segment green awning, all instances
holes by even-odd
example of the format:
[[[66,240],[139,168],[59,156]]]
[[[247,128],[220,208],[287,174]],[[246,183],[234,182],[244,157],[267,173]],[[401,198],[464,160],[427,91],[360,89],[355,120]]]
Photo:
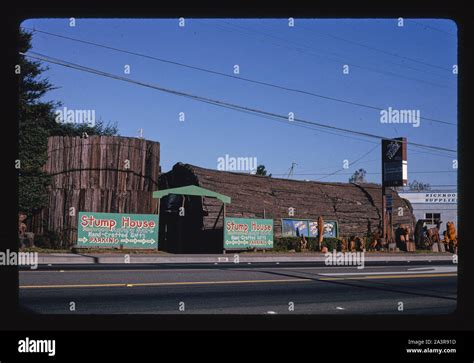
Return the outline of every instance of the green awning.
[[[189,185],[189,186],[167,189],[153,192],[153,198],[161,198],[165,196],[170,194],[183,195],[199,196],[206,197],[212,197],[216,198],[220,200],[224,203],[231,203],[231,198],[213,191],[193,185]]]

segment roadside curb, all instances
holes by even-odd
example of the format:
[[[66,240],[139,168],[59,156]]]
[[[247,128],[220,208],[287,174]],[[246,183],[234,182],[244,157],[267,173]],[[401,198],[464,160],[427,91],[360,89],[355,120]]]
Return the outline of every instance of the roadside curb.
[[[235,263],[238,255],[238,263],[293,262],[324,262],[326,258],[324,254],[307,256],[301,255],[287,256],[289,255],[267,256],[262,255],[228,254],[204,255],[183,255],[159,256],[124,254],[117,255],[85,254],[79,254],[39,254],[38,259],[38,264],[42,265],[57,264],[121,264],[125,263],[134,264],[174,264],[225,263]],[[364,258],[366,262],[412,262],[425,261],[429,262],[434,261],[452,261],[454,255],[448,254],[396,255],[385,254],[381,255],[370,255],[366,254]],[[128,255],[128,262],[124,259]]]

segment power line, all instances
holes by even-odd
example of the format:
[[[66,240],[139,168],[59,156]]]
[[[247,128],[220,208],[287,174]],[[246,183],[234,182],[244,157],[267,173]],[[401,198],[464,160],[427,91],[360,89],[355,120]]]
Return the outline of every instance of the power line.
[[[440,174],[447,173],[455,173],[458,171],[444,170],[434,170],[430,171],[410,171],[409,174],[437,174],[442,173]],[[318,175],[329,176],[336,174],[334,173],[295,173],[292,175],[313,175],[320,176]],[[382,173],[380,172],[366,172],[367,175],[379,175]],[[337,174],[340,175],[351,175],[354,173],[340,173],[342,174]],[[277,174],[273,173],[273,175],[286,175],[286,173],[284,174]],[[345,169],[340,169],[343,170]]]
[[[457,184],[429,184],[430,188],[437,187],[457,187]],[[409,186],[401,187],[407,189],[407,191],[412,191],[409,188]],[[425,190],[421,190],[422,192]],[[415,191],[414,189],[413,191]],[[432,191],[431,189],[430,191]]]
[[[294,27],[300,30],[305,29],[313,33],[325,35],[332,38],[350,43],[361,46],[365,48],[370,49],[376,51],[380,50],[381,53],[385,53],[391,56],[395,56],[397,54],[386,52],[379,48],[371,47],[367,45],[350,40],[335,36],[331,34],[311,29],[298,24],[299,25]],[[397,67],[409,69],[415,71],[433,75],[437,77],[444,77],[445,75],[435,72],[430,70],[422,69],[403,63],[393,62],[395,61],[384,60],[383,63],[391,64]],[[443,69],[451,71],[448,67]],[[404,60],[401,61],[404,62]]]
[[[424,24],[414,20],[409,19],[411,20],[409,21],[424,28],[443,33],[450,36],[455,37],[456,37],[456,34],[451,33],[447,31],[440,29],[439,28]]]
[[[302,25],[298,24],[295,28],[305,29],[312,32],[325,35],[325,36],[362,47],[371,50],[384,54],[417,63],[422,65],[447,71],[451,72],[451,69],[440,66],[423,61],[412,58],[395,53],[387,51],[383,49],[375,47],[362,43],[356,41],[350,40],[337,36],[318,30],[311,29]],[[412,69],[418,70],[420,69],[413,68]],[[432,73],[438,75],[440,74]]]
[[[342,137],[344,137],[367,142],[374,144],[379,145],[379,142],[372,141],[349,136],[341,133],[332,132],[324,129],[309,126],[305,125],[293,124],[292,126],[302,127],[307,129],[320,131],[324,133],[330,134]],[[272,120],[281,123],[288,125],[289,122],[269,116],[262,115],[258,117]],[[283,176],[288,175],[289,171],[288,169],[285,173],[273,173],[273,175],[278,175]],[[293,171],[292,175],[313,175],[310,173],[307,174],[303,173],[294,173]],[[250,112],[240,110],[241,112],[253,115],[255,114]],[[327,167],[325,168],[318,168],[318,170],[329,169],[333,167]],[[365,162],[379,161],[377,159],[373,159]]]
[[[323,173],[313,172],[311,171],[315,169],[309,169],[304,170],[304,172],[295,173],[292,175],[328,175],[331,173]],[[365,164],[376,161],[380,162],[380,158],[376,159],[365,160]],[[435,173],[456,172],[450,170],[448,171],[428,171],[431,173]],[[326,169],[330,169],[332,167],[327,167],[323,168],[317,168],[318,171]],[[273,173],[273,175],[285,175],[288,173]],[[346,173],[348,174],[338,174],[341,175],[350,175],[350,173]],[[413,172],[409,172],[412,173],[419,173],[415,171]],[[351,165],[354,163],[350,163]],[[425,173],[427,172],[423,172],[421,173]]]
[[[277,118],[273,116],[261,115],[257,115],[253,112],[245,111],[247,110],[236,109],[236,111],[254,116],[258,116],[258,117],[274,121],[288,126],[294,126],[317,131],[328,134],[346,138],[367,142],[373,144],[379,144],[379,142],[346,135],[340,132],[333,132],[325,129],[318,126],[314,126],[295,124],[289,124],[288,120],[282,120],[281,118]],[[285,175],[289,172],[286,172],[279,175]],[[442,155],[444,156],[452,158],[452,157],[446,155]],[[436,153],[432,155],[437,155]],[[423,152],[426,153],[428,152]]]
[[[31,28],[23,27],[25,29],[44,34],[73,41],[98,47],[135,56],[141,57],[160,62],[195,70],[211,74],[225,77],[251,83],[305,95],[327,100],[351,105],[379,111],[383,110],[384,108],[329,96],[324,95],[304,90],[284,86],[276,84],[252,79],[225,73],[206,68],[199,67],[170,60],[156,57],[140,53],[134,52],[97,43],[57,34]],[[428,117],[420,116],[420,119],[446,125],[457,126],[455,123]]]
[[[255,114],[259,116],[263,114],[264,115],[274,117],[288,121],[288,117],[286,116],[251,108],[211,99],[165,88],[119,76],[87,67],[64,61],[51,57],[45,56],[35,52],[29,52],[37,55],[37,57],[22,53],[21,54],[36,59],[83,71],[135,84],[173,94],[193,99],[218,106],[235,110],[244,110],[245,112]],[[294,121],[315,126],[363,136],[383,140],[392,140],[392,139],[364,132],[357,131],[309,121],[302,119],[294,118]],[[456,152],[455,150],[428,145],[410,142],[406,143],[417,147],[452,152]]]
[[[340,132],[332,132],[320,127],[319,125],[313,125],[311,126],[303,124],[303,125],[293,123],[291,124],[289,123],[287,118],[283,116],[279,115],[275,115],[257,114],[255,112],[243,109],[231,107],[222,106],[223,107],[231,109],[239,112],[248,114],[262,118],[267,119],[287,125],[301,127],[307,129],[319,131],[324,133],[333,135],[367,142],[379,145],[379,142],[353,137],[343,134]],[[210,102],[202,101],[204,102],[219,106],[221,106]],[[288,171],[279,175],[288,175]],[[294,171],[291,175],[295,175]],[[286,120],[282,120],[283,117]]]
[[[229,23],[224,21],[228,26],[234,27],[242,29],[250,29],[250,31],[262,34],[262,35],[276,39],[279,39],[283,41],[291,44],[292,43],[301,48],[306,48],[310,50],[310,52],[303,50],[305,49],[292,48],[298,51],[305,54],[321,57],[340,64],[348,64],[353,67],[376,73],[404,79],[417,82],[424,83],[429,85],[438,87],[443,88],[448,88],[448,86],[444,84],[440,84],[436,83],[413,77],[410,77],[389,71],[384,71],[377,69],[365,66],[351,62],[349,63],[344,63],[346,58],[342,56],[332,52],[325,52],[341,59],[336,59],[323,55],[319,54],[320,50],[307,45],[305,45],[283,38],[254,29],[246,28],[245,27]]]
[[[139,85],[175,95],[180,96],[215,105],[221,107],[236,110],[244,110],[259,115],[273,116],[281,119],[288,120],[288,116],[278,114],[248,107],[242,106],[191,94],[162,87],[157,86],[123,77],[91,68],[64,61],[37,53],[29,51],[30,55],[20,52],[20,54],[31,58],[86,72]],[[361,135],[370,138],[374,138],[380,140],[393,140],[389,138],[373,134],[324,124],[297,118],[290,122],[297,122],[352,134]],[[423,148],[451,152],[456,152],[456,150],[441,147],[410,142],[406,144]]]
[[[420,151],[419,150],[413,151],[415,150],[410,150],[410,153],[419,154],[423,154],[432,155],[438,157],[443,157],[452,159],[452,156],[448,155],[444,155],[436,152]]]
[[[367,152],[351,163],[348,164],[350,165],[354,165],[362,159],[368,155],[372,152],[377,148],[380,146],[377,144]],[[320,178],[315,180],[316,181],[318,181],[328,177],[336,174],[340,172],[340,171],[347,170],[344,168],[337,170],[334,172]]]

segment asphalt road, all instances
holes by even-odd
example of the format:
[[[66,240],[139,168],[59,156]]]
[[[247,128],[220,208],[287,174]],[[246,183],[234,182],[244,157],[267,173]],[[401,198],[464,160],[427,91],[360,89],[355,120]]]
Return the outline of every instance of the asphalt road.
[[[300,264],[237,264],[167,265],[168,266],[146,265],[137,266],[129,265],[46,266],[36,270],[20,270],[20,303],[26,309],[37,313],[60,314],[232,314],[448,314],[456,310],[457,282],[457,268],[451,264],[406,264],[366,265],[364,269],[353,267],[331,267],[308,263]],[[70,311],[71,301],[75,306],[75,311]],[[398,309],[403,302],[403,312]]]

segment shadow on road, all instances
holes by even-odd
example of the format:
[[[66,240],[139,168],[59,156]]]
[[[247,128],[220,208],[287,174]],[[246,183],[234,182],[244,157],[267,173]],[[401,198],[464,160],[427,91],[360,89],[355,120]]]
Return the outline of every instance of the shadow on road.
[[[265,273],[273,275],[294,278],[303,278],[319,282],[356,287],[375,290],[384,291],[395,293],[400,293],[409,295],[413,295],[423,297],[427,297],[443,299],[456,301],[458,299],[456,297],[452,297],[408,291],[404,289],[391,288],[379,286],[369,286],[361,284],[362,282],[382,285],[397,286],[401,286],[387,283],[362,280],[355,278],[351,278],[350,282],[348,281],[328,280],[324,280],[320,279],[329,277],[327,276],[316,274],[319,277],[306,276],[302,277],[301,275],[271,271],[259,270],[259,272]],[[422,289],[416,288],[420,291]],[[308,274],[314,275],[309,273]]]

